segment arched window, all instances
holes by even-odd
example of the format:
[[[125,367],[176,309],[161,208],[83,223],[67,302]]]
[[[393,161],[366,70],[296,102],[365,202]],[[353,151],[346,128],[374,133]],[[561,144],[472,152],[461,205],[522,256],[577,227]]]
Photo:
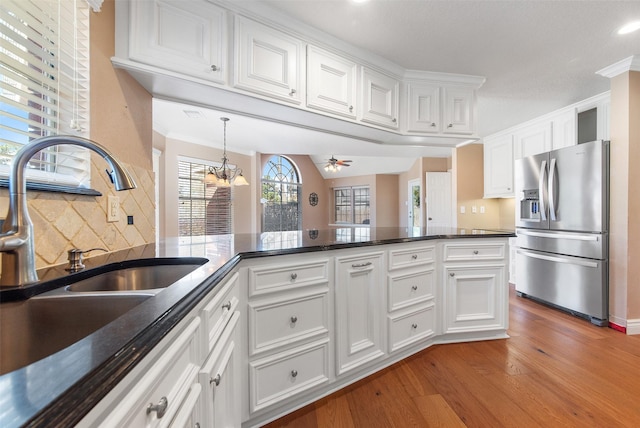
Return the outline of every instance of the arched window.
[[[263,216],[262,227],[262,232],[275,231],[299,230],[302,224],[300,199],[301,191],[301,182],[298,170],[292,161],[284,156],[274,155],[265,164],[262,175],[262,212]]]

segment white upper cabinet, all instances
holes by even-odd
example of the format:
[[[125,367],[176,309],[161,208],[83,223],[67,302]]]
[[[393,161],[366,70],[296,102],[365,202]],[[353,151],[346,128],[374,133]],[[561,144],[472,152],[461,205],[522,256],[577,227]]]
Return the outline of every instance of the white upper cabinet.
[[[189,2],[164,0],[151,0],[130,2],[129,43],[129,55],[132,60],[195,77],[225,84],[227,71],[226,11],[203,0],[194,0]]]
[[[301,59],[303,55],[303,45],[301,41],[275,29],[237,15],[235,22],[235,87],[284,101],[294,104],[301,104],[304,96],[301,83],[302,68]]]
[[[513,182],[513,168],[514,164],[513,151],[513,138],[512,134],[506,134],[499,136],[484,139],[484,198],[509,197],[514,197]]]
[[[407,132],[434,133],[442,133],[440,105],[440,85],[432,84],[409,83],[407,86]]]
[[[444,105],[443,112],[443,127],[442,132],[448,134],[472,134],[474,131],[474,106],[475,92],[473,88],[461,87],[444,87],[443,92]]]
[[[399,81],[387,75],[363,67],[362,74],[362,90],[363,108],[361,121],[394,129],[398,129],[399,93]]]
[[[573,108],[552,117],[552,148],[553,150],[565,147],[572,146],[577,144],[577,137],[576,133],[577,125],[577,117],[576,110]]]
[[[307,107],[320,110],[349,118],[355,119],[357,112],[356,104],[357,96],[357,64],[349,59],[328,52],[309,44],[307,48]]]
[[[550,121],[544,121],[539,123],[530,125],[522,129],[517,130],[514,134],[514,158],[517,159],[541,153],[552,150],[552,144],[551,140],[552,132],[552,126]]]

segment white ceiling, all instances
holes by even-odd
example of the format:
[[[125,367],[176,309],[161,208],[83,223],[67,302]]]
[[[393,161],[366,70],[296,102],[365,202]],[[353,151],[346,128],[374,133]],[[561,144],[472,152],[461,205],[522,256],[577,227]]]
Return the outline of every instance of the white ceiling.
[[[248,9],[270,7],[292,18],[409,69],[484,76],[487,82],[478,90],[478,134],[484,136],[609,90],[609,80],[595,73],[599,70],[630,56],[640,54],[640,31],[626,35],[618,35],[617,30],[629,21],[640,20],[640,1],[526,0],[372,0],[358,5],[351,0],[233,0],[239,5]],[[164,135],[213,146],[221,146],[222,123],[216,119],[222,116],[230,117],[227,142],[229,151],[301,154],[311,154],[319,163],[333,155],[354,160],[353,167],[343,168],[342,175],[359,175],[372,169],[379,173],[391,173],[406,170],[417,156],[449,156],[450,148],[397,147],[356,140],[306,129],[296,128],[252,118],[156,100],[154,104],[154,128]],[[190,119],[183,110],[199,110],[208,120]]]

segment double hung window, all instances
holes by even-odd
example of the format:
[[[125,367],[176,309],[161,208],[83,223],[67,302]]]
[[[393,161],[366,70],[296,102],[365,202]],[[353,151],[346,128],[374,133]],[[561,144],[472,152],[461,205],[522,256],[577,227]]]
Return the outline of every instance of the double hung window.
[[[344,187],[334,189],[334,222],[337,224],[370,224],[370,192],[369,187]]]

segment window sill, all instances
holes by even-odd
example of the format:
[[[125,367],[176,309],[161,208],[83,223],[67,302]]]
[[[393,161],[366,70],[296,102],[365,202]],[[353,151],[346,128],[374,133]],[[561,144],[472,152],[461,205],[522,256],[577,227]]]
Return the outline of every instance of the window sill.
[[[94,189],[74,187],[55,184],[32,182],[27,181],[26,186],[28,190],[52,192],[56,193],[75,194],[90,196],[102,196],[102,193]],[[0,178],[0,187],[9,188],[9,179],[5,178]]]

